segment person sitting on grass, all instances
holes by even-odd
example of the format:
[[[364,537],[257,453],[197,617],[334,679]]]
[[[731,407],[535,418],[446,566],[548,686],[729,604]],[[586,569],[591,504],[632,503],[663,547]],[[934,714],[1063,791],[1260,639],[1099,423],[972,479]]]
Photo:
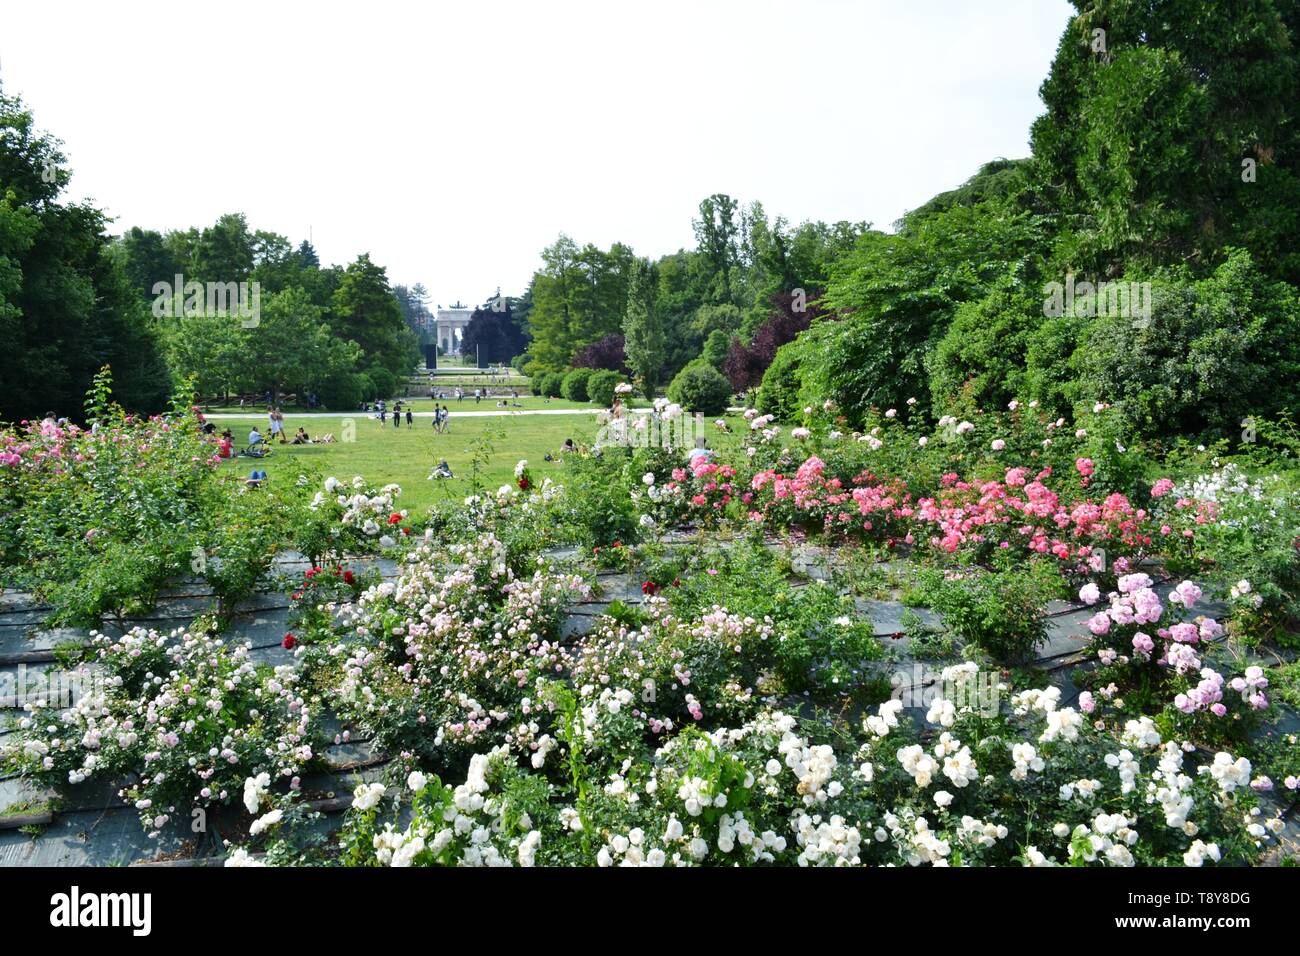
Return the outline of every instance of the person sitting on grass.
[[[305,431],[304,427],[299,426],[291,444],[298,445],[311,444],[309,436]]]
[[[249,433],[248,444],[251,446],[255,446],[263,443],[264,439],[255,424]]]
[[[448,479],[455,478],[445,458],[439,462],[431,477],[439,479]]]

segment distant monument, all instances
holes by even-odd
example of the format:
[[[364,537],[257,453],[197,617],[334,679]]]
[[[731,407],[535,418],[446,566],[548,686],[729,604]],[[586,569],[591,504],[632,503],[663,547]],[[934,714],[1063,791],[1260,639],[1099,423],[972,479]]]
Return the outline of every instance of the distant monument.
[[[469,322],[474,310],[458,302],[449,308],[438,307],[435,317],[437,344],[444,355],[460,355],[465,329]]]

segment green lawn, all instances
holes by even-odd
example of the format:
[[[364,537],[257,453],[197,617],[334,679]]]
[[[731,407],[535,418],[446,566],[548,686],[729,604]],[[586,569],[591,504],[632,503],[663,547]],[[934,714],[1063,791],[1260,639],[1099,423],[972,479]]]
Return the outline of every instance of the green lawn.
[[[469,493],[470,445],[488,432],[505,434],[494,441],[494,449],[483,474],[485,483],[491,490],[513,480],[513,470],[519,459],[527,459],[536,480],[555,475],[560,464],[542,460],[548,452],[556,457],[566,437],[588,445],[595,434],[595,415],[457,418],[453,411],[449,433],[439,434],[432,429],[432,418],[416,419],[413,427],[394,427],[362,415],[301,418],[286,416],[287,431],[292,434],[301,423],[312,437],[332,432],[337,440],[343,437],[345,417],[353,423],[356,440],[328,445],[275,445],[272,456],[259,460],[237,458],[221,466],[244,477],[255,468],[265,470],[272,482],[295,481],[303,463],[308,463],[324,477],[332,475],[346,481],[359,474],[374,484],[395,482],[402,486],[401,506],[417,513],[434,504],[460,500]],[[231,427],[237,450],[245,445],[251,420],[229,420],[217,423],[219,428]],[[452,480],[429,481],[426,477],[444,457],[457,477]]]
[[[596,406],[589,403],[577,403],[557,398],[548,401],[543,398],[522,394],[517,398],[508,399],[512,402],[517,402],[524,410],[581,408],[595,410]],[[446,404],[453,411],[490,411],[495,409],[497,401],[503,400],[501,396],[486,398],[476,404],[471,394],[459,402],[452,398],[438,400],[437,404]],[[205,414],[266,414],[266,405],[226,406],[213,405],[204,407]],[[409,403],[415,412],[431,412],[435,400],[419,396],[408,399],[402,398],[403,408]],[[314,411],[300,406],[282,406],[287,417],[296,414],[310,414]],[[353,415],[367,414],[354,410]],[[393,407],[390,400],[387,407]]]
[[[494,439],[494,447],[483,473],[483,485],[492,490],[514,480],[513,471],[518,460],[526,458],[536,481],[557,475],[560,463],[543,461],[547,453],[557,456],[566,437],[586,446],[595,438],[595,408],[564,403],[558,406],[592,408],[592,415],[529,415],[471,418],[457,416],[452,402],[451,430],[443,435],[433,431],[431,418],[415,419],[413,427],[382,425],[371,416],[286,416],[286,430],[291,436],[301,424],[313,438],[329,432],[341,440],[346,422],[354,429],[355,441],[323,445],[294,446],[275,444],[272,456],[259,460],[237,458],[221,467],[244,476],[255,468],[266,470],[271,481],[294,481],[302,464],[307,462],[322,475],[347,480],[358,474],[374,484],[397,482],[404,489],[399,503],[417,514],[432,505],[461,501],[469,492],[470,445],[489,432],[505,435]],[[710,446],[725,454],[749,442],[749,426],[739,416],[729,415],[730,435],[706,429]],[[258,419],[217,420],[218,428],[231,427],[237,450],[245,446],[249,428],[256,423],[265,433],[265,423]],[[426,477],[443,457],[448,461],[456,479],[432,481]]]

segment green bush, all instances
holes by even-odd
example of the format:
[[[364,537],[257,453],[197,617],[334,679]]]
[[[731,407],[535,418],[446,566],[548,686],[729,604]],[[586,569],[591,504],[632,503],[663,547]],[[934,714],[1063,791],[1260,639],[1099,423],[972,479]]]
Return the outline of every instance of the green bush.
[[[535,395],[557,398],[561,396],[560,386],[563,379],[563,374],[555,372],[542,372],[532,376],[532,387]]]
[[[714,367],[700,360],[696,360],[687,365],[672,381],[668,389],[668,397],[688,410],[708,415],[716,415],[724,413],[732,393],[729,381]]]
[[[560,389],[562,397],[567,400],[577,402],[588,402],[587,385],[594,371],[589,368],[575,368],[564,375]]]
[[[781,422],[799,421],[799,394],[801,386],[800,371],[802,344],[797,340],[780,347],[776,353],[772,363],[765,372],[757,393],[756,407],[765,414],[773,414]]]
[[[970,568],[956,577],[938,569],[924,575],[916,597],[942,614],[945,625],[958,635],[982,649],[998,662],[1012,664],[1027,661],[1036,647],[1046,640],[1046,605],[1061,589],[1059,574],[1046,562],[1034,562],[1025,570],[1007,570],[994,573]]]
[[[730,347],[731,336],[728,332],[721,329],[716,329],[710,333],[705,341],[700,358],[721,371]]]
[[[351,372],[343,372],[327,380],[317,391],[323,405],[328,409],[336,411],[350,411],[359,408],[362,403],[372,397],[373,385],[369,377],[361,373]]]
[[[400,384],[396,375],[383,366],[376,366],[367,370],[366,374],[374,386],[376,398],[386,400],[393,398],[398,392]]]
[[[594,372],[587,381],[587,392],[588,400],[598,405],[608,407],[613,404],[615,393],[615,387],[622,382],[624,377],[615,371],[602,369]]]
[[[1009,401],[1025,396],[1025,354],[1029,335],[1043,324],[1042,296],[1026,289],[1017,271],[1009,275],[985,298],[964,303],[958,307],[951,323],[927,360],[932,406],[951,412],[973,413],[977,409],[1005,409]]]
[[[640,534],[638,519],[623,473],[630,454],[627,449],[608,448],[600,455],[564,455],[562,519],[567,537],[591,548],[609,548],[617,542],[620,546],[636,543]]]
[[[1192,281],[1179,270],[1153,281],[1150,316],[1113,316],[1093,318],[1076,360],[1081,372],[1078,400],[1111,402],[1133,431],[1149,438],[1182,435],[1237,438],[1247,418],[1269,416],[1300,406],[1300,310],[1293,288],[1267,279],[1244,251],[1235,252],[1208,278]]]

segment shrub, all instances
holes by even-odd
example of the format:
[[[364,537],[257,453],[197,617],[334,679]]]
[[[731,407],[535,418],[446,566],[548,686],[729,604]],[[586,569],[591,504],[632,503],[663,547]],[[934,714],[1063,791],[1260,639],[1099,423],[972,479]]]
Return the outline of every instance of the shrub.
[[[708,415],[716,415],[724,412],[732,393],[730,382],[714,367],[697,359],[685,367],[673,380],[668,389],[668,397],[688,410]]]
[[[778,349],[772,363],[764,374],[757,394],[756,403],[758,409],[765,414],[775,415],[778,421],[787,422],[799,420],[800,362],[802,346],[799,341],[786,344]]]
[[[1000,663],[1017,663],[1026,660],[1046,638],[1046,604],[1061,587],[1058,572],[1046,562],[1035,562],[1025,571],[984,572],[976,569],[953,575],[939,571],[927,575],[921,588],[922,598],[943,615],[945,624],[960,636],[976,645]]]
[[[387,369],[381,366],[377,366],[367,370],[366,374],[374,385],[376,398],[385,400],[390,399],[396,395],[399,389],[399,382],[397,376]]]
[[[1083,342],[1079,399],[1112,402],[1132,429],[1148,437],[1179,435],[1237,436],[1248,416],[1272,415],[1300,403],[1296,383],[1300,378],[1300,327],[1295,291],[1285,284],[1269,282],[1252,263],[1247,252],[1235,252],[1210,277],[1194,282],[1177,273],[1154,281],[1150,318],[1113,316],[1094,318]]]
[[[619,372],[627,372],[624,335],[619,334],[611,334],[591,343],[578,351],[573,358],[573,367],[578,368],[589,368],[595,370],[609,370]]]
[[[597,370],[590,377],[587,383],[587,390],[588,400],[598,405],[609,407],[613,404],[616,386],[623,381],[623,376],[617,372],[609,370]]]
[[[563,372],[541,372],[532,377],[534,394],[555,398],[561,397],[561,387],[564,376]]]
[[[724,367],[730,346],[731,338],[728,332],[721,329],[716,329],[709,334],[704,344],[700,358],[721,371]]]
[[[576,368],[564,375],[561,386],[561,394],[564,399],[576,402],[588,402],[587,385],[593,373],[591,368]]]
[[[322,384],[318,391],[321,402],[326,408],[337,411],[347,411],[356,409],[365,401],[372,396],[373,384],[369,377],[363,374],[354,372],[344,372],[332,377]]]
[[[970,413],[976,408],[1000,409],[1025,393],[1025,355],[1028,336],[1043,323],[1041,298],[1028,291],[1018,275],[1010,275],[986,298],[963,303],[957,309],[952,322],[927,361],[933,407],[955,412],[954,403],[960,396]]]
[[[566,537],[590,547],[608,548],[617,543],[621,546],[637,542],[640,534],[637,514],[623,477],[623,472],[628,456],[626,449],[606,448],[600,456],[565,455],[563,477],[560,482],[566,491],[560,509]]]
[[[110,678],[81,697],[73,707],[23,720],[17,740],[0,747],[0,765],[15,766],[48,783],[130,779],[117,795],[139,811],[146,832],[161,829],[173,815],[188,822],[193,810],[235,803],[242,792],[246,801],[299,772],[322,742],[317,729],[317,709],[299,688],[299,676],[292,666],[272,668],[253,663],[248,646],[224,642],[199,628],[167,634],[138,627],[119,637],[93,633],[85,656]]]

